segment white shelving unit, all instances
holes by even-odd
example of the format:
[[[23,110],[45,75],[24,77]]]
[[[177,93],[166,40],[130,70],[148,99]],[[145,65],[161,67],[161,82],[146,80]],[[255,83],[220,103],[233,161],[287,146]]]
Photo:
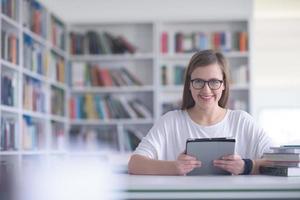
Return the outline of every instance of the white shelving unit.
[[[170,109],[178,107],[182,97],[183,88],[181,76],[184,77],[184,71],[180,71],[180,67],[185,68],[188,64],[189,60],[193,54],[189,51],[201,50],[203,47],[216,49],[222,52],[228,60],[229,62],[231,77],[231,93],[229,103],[229,108],[236,109],[242,109],[250,112],[251,107],[250,102],[250,84],[251,80],[250,73],[251,68],[249,65],[249,52],[248,48],[241,50],[234,46],[234,40],[239,39],[234,35],[240,32],[246,33],[248,38],[250,27],[249,19],[244,18],[240,19],[227,18],[218,19],[214,18],[208,19],[185,21],[174,21],[160,22],[158,26],[158,32],[159,38],[157,42],[160,47],[166,50],[159,49],[159,55],[157,58],[157,68],[159,80],[157,80],[158,84],[157,112],[159,116]],[[183,49],[180,51],[176,49],[176,38],[178,33],[181,33]],[[224,44],[219,45],[216,41],[215,37],[222,37],[218,40],[225,40],[225,47],[221,46]],[[162,77],[165,72],[169,80],[165,83],[163,83]],[[176,77],[176,67],[179,68],[181,78]],[[163,104],[168,104],[168,109],[164,111]],[[246,39],[248,47],[249,38]],[[162,43],[164,43],[165,47],[162,47]],[[230,39],[227,39],[228,35]]]
[[[1,140],[0,161],[5,161],[11,167],[18,171],[14,174],[18,174],[22,166],[27,162],[27,158],[32,159],[54,155],[53,152],[60,152],[57,148],[52,145],[57,138],[53,135],[56,131],[52,125],[54,122],[61,125],[62,137],[66,136],[69,121],[67,117],[67,97],[68,87],[66,77],[63,82],[56,77],[50,77],[51,71],[57,67],[49,66],[49,62],[43,62],[44,60],[51,61],[50,55],[52,51],[59,55],[65,59],[61,65],[65,65],[58,74],[66,74],[63,68],[66,68],[67,55],[64,50],[53,44],[52,34],[63,34],[66,38],[66,33],[58,33],[58,27],[55,31],[51,23],[52,18],[57,18],[40,3],[29,0],[11,0],[12,8],[10,12],[15,13],[16,17],[12,18],[4,13],[4,8],[1,7],[0,22],[1,38],[1,43],[7,39],[3,37],[2,31],[7,31],[14,34],[18,41],[16,46],[11,45],[10,49],[1,45],[0,73],[1,77],[0,89],[1,97],[0,111],[1,125]],[[32,26],[28,29],[28,13],[40,12],[42,17],[40,23],[35,21],[43,30],[43,36],[33,31]],[[2,80],[4,74],[14,74],[9,78],[13,84],[14,96],[13,94],[14,101],[13,105],[3,101],[7,98],[6,89]],[[64,94],[62,98],[61,102],[54,102],[50,99],[53,88],[58,88]],[[36,92],[32,86],[25,91],[27,79],[39,84],[43,85],[43,89]],[[17,62],[4,59],[2,51],[11,51],[17,54]],[[25,128],[24,119],[31,120],[40,124],[40,129],[36,130],[32,127]],[[62,106],[65,111],[60,114],[52,112],[53,106],[60,103],[64,104]],[[10,124],[2,125],[3,119],[15,120],[13,128],[4,129]],[[30,55],[24,53],[28,40],[32,45],[32,51]],[[5,137],[13,137],[8,143],[3,140],[5,130],[7,132]],[[25,132],[26,128],[29,133],[27,140],[27,149],[25,143]],[[43,102],[37,102],[42,94],[44,95]],[[33,59],[35,63],[25,64],[29,59]],[[33,5],[38,10],[27,10]],[[25,97],[31,101],[26,106]],[[2,7],[6,1],[1,1]],[[42,63],[37,63],[40,58]],[[29,134],[36,134],[39,136],[34,136]],[[31,93],[25,95],[26,91]],[[33,107],[43,107],[39,109]],[[13,147],[10,145],[14,141]],[[39,72],[42,68],[43,72]]]
[[[15,19],[1,13],[1,24],[0,29],[13,33],[17,36],[19,43],[17,50],[18,54],[18,62],[14,63],[1,58],[0,62],[1,66],[0,75],[9,74],[16,82],[16,101],[12,106],[0,103],[0,119],[16,120],[17,149],[0,151],[0,159],[18,163],[18,167],[30,160],[45,156],[78,155],[102,155],[107,156],[107,152],[115,152],[117,157],[128,155],[134,142],[130,140],[128,131],[135,132],[140,136],[146,134],[158,118],[164,113],[163,104],[167,103],[172,104],[172,109],[179,106],[183,88],[182,84],[171,82],[163,85],[162,78],[162,66],[165,66],[172,71],[167,74],[171,80],[175,79],[172,74],[176,65],[184,69],[193,54],[189,51],[176,52],[175,37],[177,33],[182,33],[185,39],[187,35],[204,32],[210,35],[216,32],[224,32],[228,33],[241,32],[250,33],[250,20],[244,17],[238,18],[206,18],[197,20],[169,21],[119,22],[103,22],[95,24],[61,24],[65,29],[57,31],[65,38],[61,45],[53,41],[51,34],[55,29],[51,28],[52,23],[62,23],[62,21],[41,5],[44,15],[43,19],[46,24],[40,27],[45,28],[43,36],[35,33],[26,26],[26,10],[24,6],[31,0],[14,0],[16,4],[17,14]],[[138,99],[149,111],[150,115],[143,118],[91,117],[73,116],[75,107],[71,105],[72,100],[86,95],[103,99],[108,96],[127,100]],[[231,67],[231,72],[235,78],[231,86],[230,108],[240,108],[251,112],[251,78],[250,53],[247,48],[244,52],[234,48],[222,51],[228,59]],[[78,54],[71,54],[71,48],[70,33],[86,34],[89,30],[100,34],[107,32],[116,37],[122,36],[137,49],[134,53],[116,54],[92,54],[88,53]],[[101,86],[81,83],[77,85],[76,81],[83,79],[84,70],[79,68],[91,68],[85,65],[89,64],[101,69],[118,70],[125,68],[141,81],[143,85]],[[24,87],[27,77],[42,84],[45,96],[44,111],[42,112],[26,108],[23,101]],[[24,133],[23,116],[41,123],[44,143],[41,148],[33,148],[26,151],[23,147]],[[47,55],[47,68],[41,73],[36,70],[25,67],[28,57],[24,55],[25,43],[26,38],[33,42],[33,46]],[[56,66],[64,63],[66,77],[56,77],[57,71],[52,71]],[[162,33],[167,33],[167,51],[163,53],[161,49],[162,43],[161,39]],[[63,93],[62,98],[52,98],[54,92]],[[75,109],[89,109],[83,104],[78,104]],[[53,57],[63,59],[58,63],[52,61]],[[63,106],[53,110],[52,104],[58,104]],[[190,42],[184,39],[184,47],[190,46]],[[2,47],[0,52],[2,56]]]
[[[222,32],[230,33],[232,37],[231,40],[236,39],[234,35],[237,32],[249,33],[250,26],[247,18],[237,19],[209,19],[186,21],[159,21],[132,23],[118,23],[114,22],[110,23],[88,24],[74,24],[70,25],[69,32],[83,34],[89,31],[94,31],[100,34],[107,31],[113,35],[122,35],[137,47],[137,52],[133,54],[109,54],[91,55],[87,53],[78,55],[71,55],[69,60],[71,63],[71,75],[74,68],[83,67],[87,63],[98,64],[100,68],[105,67],[113,69],[119,66],[125,66],[133,72],[140,79],[147,83],[142,86],[81,86],[71,86],[70,90],[71,96],[90,94],[95,95],[108,95],[125,96],[125,98],[129,98],[133,96],[140,97],[141,92],[143,94],[149,93],[151,97],[144,99],[144,103],[151,107],[152,115],[151,119],[119,119],[115,118],[107,119],[81,119],[76,118],[70,120],[71,127],[91,127],[91,129],[98,127],[114,127],[113,130],[117,132],[119,144],[118,152],[127,154],[126,144],[128,143],[125,131],[127,128],[140,131],[146,134],[156,120],[164,113],[162,104],[167,103],[179,104],[180,102],[183,88],[182,84],[174,84],[172,83],[165,85],[161,82],[162,74],[161,69],[162,65],[169,65],[169,69],[177,65],[182,65],[185,69],[189,60],[193,54],[192,52],[176,52],[174,40],[176,32],[181,32],[185,34],[205,32],[211,35],[217,32]],[[249,55],[248,47],[243,50],[232,46],[232,48],[222,51],[229,60],[230,69],[232,74],[239,73],[241,80],[237,80],[233,79],[231,86],[231,98],[229,107],[236,109],[244,109],[250,112],[250,77]],[[164,31],[168,34],[168,44],[169,52],[161,53],[161,36]],[[235,72],[242,66],[244,67],[242,72]],[[238,102],[233,100],[238,98]],[[169,72],[169,76],[173,75]]]
[[[115,134],[118,141],[118,147],[112,150],[127,155],[126,144],[126,135],[125,130],[132,127],[143,132],[150,129],[154,121],[155,109],[154,111],[155,95],[155,86],[153,77],[155,73],[155,59],[156,57],[154,49],[154,24],[150,22],[144,23],[119,23],[97,24],[69,24],[69,32],[83,35],[90,31],[96,32],[100,37],[106,32],[115,37],[122,36],[130,43],[136,47],[136,52],[132,53],[116,54],[104,54],[92,55],[86,52],[78,55],[70,55],[69,59],[71,68],[70,71],[74,80],[82,79],[82,77],[77,78],[75,70],[79,68],[91,69],[91,66],[86,67],[87,64],[96,65],[98,69],[105,68],[109,70],[119,70],[121,67],[126,69],[143,83],[140,85],[125,85],[117,86],[113,85],[99,86],[92,86],[88,84],[83,84],[79,85],[73,84],[75,81],[71,80],[70,96],[74,98],[88,94],[94,97],[98,96],[101,98],[108,96],[114,97],[118,99],[119,97],[127,99],[138,98],[149,110],[152,117],[142,118],[117,118],[113,117],[92,119],[77,117],[70,120],[71,131],[69,137],[72,137],[72,129],[80,127],[78,130],[81,134],[85,134],[91,130],[97,129],[97,135],[106,134],[107,129],[111,129],[111,134]],[[100,143],[99,148],[95,148],[92,154],[97,153],[101,154],[102,149]],[[93,142],[88,142],[82,149],[89,149]],[[83,70],[78,76],[82,76]],[[69,48],[71,43],[69,39]],[[107,141],[112,143],[115,141]]]

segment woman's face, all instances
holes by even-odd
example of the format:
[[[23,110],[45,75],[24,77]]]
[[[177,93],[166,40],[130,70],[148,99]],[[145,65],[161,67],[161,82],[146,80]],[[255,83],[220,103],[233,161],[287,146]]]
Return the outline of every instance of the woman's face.
[[[190,82],[190,90],[193,98],[195,102],[195,106],[205,110],[211,108],[218,107],[218,103],[221,97],[222,93],[222,92],[225,88],[224,83],[219,81],[223,81],[223,77],[222,72],[218,63],[215,63],[210,65],[202,67],[198,67],[192,72],[191,76],[191,80],[195,80],[194,84],[198,89],[195,89],[192,84],[192,82]],[[210,83],[206,82],[205,83],[203,87],[204,88],[199,89],[201,85],[203,85],[203,81],[210,81]]]

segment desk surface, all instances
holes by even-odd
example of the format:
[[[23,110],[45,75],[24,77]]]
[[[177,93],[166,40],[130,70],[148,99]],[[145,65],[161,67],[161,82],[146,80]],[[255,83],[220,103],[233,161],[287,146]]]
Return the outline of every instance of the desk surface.
[[[300,177],[286,177],[264,176],[259,175],[251,176],[174,176],[147,176],[125,175],[121,175],[126,186],[125,190],[128,198],[130,199],[141,198],[150,198],[154,199],[157,198],[162,199],[166,198],[179,199],[191,199],[195,198],[199,199],[203,198],[210,199],[208,198],[239,199],[243,198],[246,199],[261,199],[270,198],[274,199],[291,198],[300,198]]]

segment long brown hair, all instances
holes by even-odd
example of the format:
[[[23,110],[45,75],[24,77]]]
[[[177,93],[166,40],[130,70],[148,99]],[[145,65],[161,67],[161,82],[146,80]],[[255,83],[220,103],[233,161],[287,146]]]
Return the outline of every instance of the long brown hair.
[[[185,75],[184,89],[183,91],[182,104],[181,109],[183,110],[188,109],[194,106],[195,105],[195,101],[193,99],[190,89],[191,75],[194,70],[199,67],[203,67],[207,66],[211,64],[218,63],[222,72],[225,89],[223,91],[220,99],[218,103],[219,106],[226,109],[229,95],[229,76],[228,65],[226,60],[222,53],[214,51],[215,50],[204,50],[202,51],[196,52],[192,57],[186,70]]]

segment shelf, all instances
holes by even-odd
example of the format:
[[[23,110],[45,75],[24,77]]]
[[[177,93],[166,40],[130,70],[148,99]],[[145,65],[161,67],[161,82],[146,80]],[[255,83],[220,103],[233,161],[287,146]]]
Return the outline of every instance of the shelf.
[[[11,69],[16,70],[20,69],[19,65],[9,62],[5,60],[1,59],[1,64]]]
[[[14,150],[16,151],[0,151],[0,156],[5,156],[18,155],[20,154],[18,150]]]
[[[99,55],[71,55],[70,58],[71,61],[80,61],[84,62],[88,61],[92,62],[93,61],[113,61],[136,60],[142,60],[153,59],[154,57],[154,55],[150,53],[137,53],[133,54],[123,54]]]
[[[46,39],[41,36],[40,36],[37,34],[28,29],[29,28],[23,27],[23,32],[30,36],[31,38],[32,36],[32,39],[41,44],[45,46],[46,47],[48,42],[47,41]]]
[[[50,80],[50,84],[58,88],[62,89],[66,91],[68,88],[69,87],[65,84],[60,82],[55,82],[54,80]]]
[[[62,116],[55,115],[51,114],[50,116],[50,120],[53,121],[64,123],[66,123],[68,119],[66,117]]]
[[[23,110],[22,114],[25,115],[30,116],[36,118],[43,119],[47,119],[48,117],[46,113],[37,112],[35,111]]]
[[[4,20],[4,21],[18,29],[20,29],[20,24],[18,22],[13,19],[12,19],[4,14],[1,13],[0,15],[2,20]]]
[[[233,84],[235,85],[231,85],[230,88],[232,90],[249,90],[249,84]]]
[[[119,87],[76,87],[71,89],[71,93],[122,93],[139,92],[152,92],[154,88],[153,86],[121,86]]]
[[[66,52],[60,49],[49,42],[48,41],[48,45],[52,48],[50,49],[55,52],[57,54],[65,58],[66,56]]]
[[[37,79],[44,82],[47,82],[48,80],[46,77],[46,76],[38,74],[39,73],[33,72],[25,68],[23,68],[23,72],[25,76],[26,75],[32,78]]]
[[[183,92],[183,85],[177,85],[179,86],[174,85],[176,86],[162,86],[162,89],[160,89],[164,92]]]
[[[19,113],[19,109],[17,107],[13,107],[4,105],[0,105],[0,107],[1,111],[10,112],[11,113],[18,114]]]
[[[21,153],[19,154],[24,155],[30,155],[28,156],[33,155],[45,155],[49,153],[48,151],[42,150],[23,150],[19,152]]]
[[[71,125],[112,125],[135,124],[151,124],[155,121],[152,119],[142,119],[136,118],[138,119],[115,119],[101,120],[97,119],[93,120],[77,119],[71,119],[70,122]]]

